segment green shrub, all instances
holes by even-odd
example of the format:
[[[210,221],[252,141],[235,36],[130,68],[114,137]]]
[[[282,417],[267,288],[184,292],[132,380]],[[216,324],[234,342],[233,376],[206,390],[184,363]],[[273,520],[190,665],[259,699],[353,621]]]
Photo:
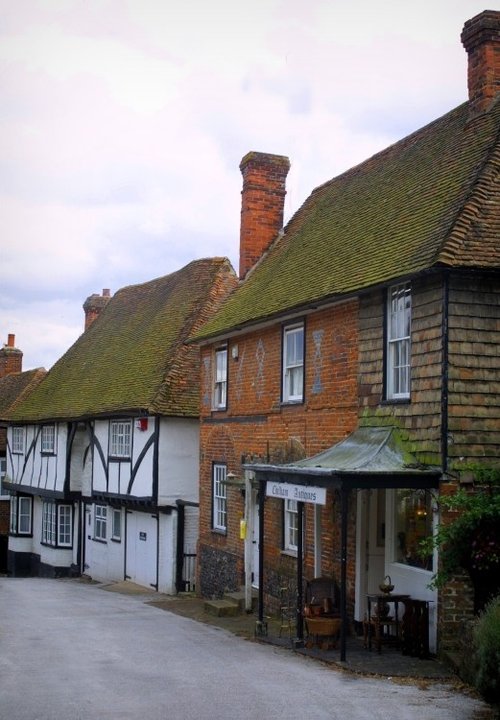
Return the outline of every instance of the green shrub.
[[[474,684],[478,690],[487,701],[494,704],[500,704],[500,596],[496,596],[487,606],[478,619],[475,631],[475,637],[477,670]]]

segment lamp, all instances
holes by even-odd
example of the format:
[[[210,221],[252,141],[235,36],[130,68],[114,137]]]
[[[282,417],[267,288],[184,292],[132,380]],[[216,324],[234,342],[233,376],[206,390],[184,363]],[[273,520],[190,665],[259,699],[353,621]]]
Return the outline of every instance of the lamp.
[[[226,475],[225,479],[221,481],[223,485],[231,486],[236,487],[244,487],[244,481],[238,476],[233,473],[229,472]]]

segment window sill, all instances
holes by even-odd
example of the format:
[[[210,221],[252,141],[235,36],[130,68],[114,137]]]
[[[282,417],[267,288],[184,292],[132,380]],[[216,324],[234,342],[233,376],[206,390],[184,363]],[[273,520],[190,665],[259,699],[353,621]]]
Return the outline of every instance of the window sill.
[[[407,398],[387,398],[381,401],[381,405],[387,406],[390,405],[407,405],[411,404],[411,398],[409,397]]]
[[[97,538],[93,537],[95,538],[92,538],[93,541],[98,543],[106,545],[107,544],[107,540],[105,540]]]
[[[282,549],[280,553],[282,556],[286,556],[291,557],[297,559],[298,555],[297,551],[296,550],[286,549]]]
[[[227,529],[225,530],[214,528],[212,528],[212,533],[223,537],[227,537]]]

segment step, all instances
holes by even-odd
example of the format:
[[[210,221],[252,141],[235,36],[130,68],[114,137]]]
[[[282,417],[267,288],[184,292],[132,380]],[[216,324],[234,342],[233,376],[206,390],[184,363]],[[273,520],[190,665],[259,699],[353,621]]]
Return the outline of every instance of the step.
[[[228,593],[225,593],[224,598],[228,600],[237,604],[240,612],[242,613],[245,612],[245,593],[244,589]],[[251,605],[252,611],[256,609],[258,605],[258,596],[256,591],[252,590]]]
[[[205,601],[204,606],[205,611],[215,616],[220,617],[236,616],[240,614],[240,609],[238,604],[233,601],[225,599],[220,599],[218,600],[209,600]]]

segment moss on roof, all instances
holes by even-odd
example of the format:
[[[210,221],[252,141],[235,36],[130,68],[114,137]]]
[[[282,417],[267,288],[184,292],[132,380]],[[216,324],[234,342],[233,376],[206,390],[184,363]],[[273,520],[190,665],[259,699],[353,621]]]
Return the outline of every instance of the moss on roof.
[[[366,288],[424,271],[438,265],[498,267],[500,258],[498,224],[500,205],[495,181],[499,171],[493,158],[498,150],[500,101],[491,111],[468,121],[469,105],[465,103],[444,116],[341,175],[315,189],[268,251],[218,313],[198,334],[196,339],[210,338],[325,301],[361,291]],[[488,216],[480,223],[477,216],[487,212]],[[485,197],[492,202],[486,212]]]
[[[42,368],[38,368],[33,370],[15,373],[6,376],[0,379],[0,421],[5,419],[11,410],[32,392],[38,384],[46,375],[46,370]]]
[[[112,297],[98,318],[52,368],[38,388],[8,415],[11,422],[37,422],[45,420],[75,419],[99,416],[142,413],[195,417],[199,414],[199,350],[195,347],[185,345],[185,339],[207,319],[218,305],[220,300],[236,282],[234,271],[226,258],[195,260],[179,271],[143,284],[123,288]]]

